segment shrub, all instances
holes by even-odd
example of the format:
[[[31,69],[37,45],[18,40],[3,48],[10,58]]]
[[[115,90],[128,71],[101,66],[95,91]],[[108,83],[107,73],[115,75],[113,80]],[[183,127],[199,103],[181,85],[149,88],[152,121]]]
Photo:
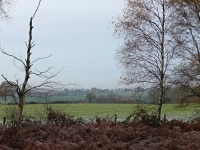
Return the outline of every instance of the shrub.
[[[4,117],[5,115],[7,122],[6,120],[6,125],[9,126],[13,126],[17,125],[15,124],[17,119],[18,111],[18,106],[16,105],[6,105],[3,111],[4,113]]]
[[[153,108],[150,110],[147,110],[147,108],[140,106],[142,105],[138,105],[137,104],[136,109],[133,113],[128,116],[124,122],[124,123],[128,123],[131,119],[132,117],[134,121],[138,121],[146,125],[148,125],[152,127],[155,127],[160,126],[160,120],[159,120],[157,115],[157,111]],[[148,112],[149,111],[152,113],[150,115]]]
[[[52,121],[54,122],[56,126],[60,126],[61,127],[67,126],[75,124],[81,124],[85,123],[84,119],[80,117],[76,119],[74,119],[74,116],[67,114],[59,110],[54,110],[54,109],[50,107],[48,110],[48,115],[47,120]]]

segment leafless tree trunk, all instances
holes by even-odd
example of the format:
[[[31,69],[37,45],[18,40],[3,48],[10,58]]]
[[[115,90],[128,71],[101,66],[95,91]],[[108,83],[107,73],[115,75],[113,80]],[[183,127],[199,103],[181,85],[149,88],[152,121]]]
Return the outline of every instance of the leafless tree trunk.
[[[168,0],[126,0],[126,6],[123,12],[123,16],[117,18],[117,21],[114,21],[115,35],[120,38],[124,38],[124,43],[120,50],[119,49],[117,53],[117,57],[125,70],[124,77],[121,77],[125,84],[142,83],[146,83],[147,86],[155,85],[156,84],[159,88],[160,92],[159,96],[158,117],[160,119],[162,104],[163,104],[164,94],[170,85],[169,78],[171,75],[171,70],[173,67],[172,63],[174,58],[174,53],[176,49],[173,39],[170,32],[171,28],[171,22],[173,22],[171,16],[171,9],[169,6]]]
[[[51,67],[48,68],[44,71],[40,71],[34,72],[32,69],[33,64],[37,61],[43,59],[50,57],[52,55],[45,57],[36,59],[36,60],[31,61],[31,59],[32,49],[35,45],[32,39],[33,21],[34,18],[37,12],[41,2],[41,0],[39,0],[39,3],[37,8],[33,15],[30,19],[29,26],[29,36],[28,43],[26,43],[27,51],[27,53],[25,61],[22,60],[21,57],[19,58],[11,54],[6,53],[2,48],[1,51],[1,52],[6,55],[13,58],[22,64],[23,68],[17,67],[25,73],[24,81],[23,81],[22,85],[19,84],[19,80],[17,78],[15,83],[10,81],[3,75],[2,76],[8,84],[9,84],[14,87],[15,87],[19,100],[18,104],[19,108],[18,116],[17,121],[17,130],[19,134],[19,136],[22,136],[22,131],[21,122],[23,109],[25,101],[25,94],[29,91],[36,88],[41,87],[48,87],[53,86],[59,84],[56,82],[50,80],[55,77],[60,71],[52,75],[47,75],[47,74],[51,68]],[[34,86],[28,86],[28,82],[31,75],[34,75],[43,78],[44,80],[41,84]],[[16,63],[15,66],[17,66]]]

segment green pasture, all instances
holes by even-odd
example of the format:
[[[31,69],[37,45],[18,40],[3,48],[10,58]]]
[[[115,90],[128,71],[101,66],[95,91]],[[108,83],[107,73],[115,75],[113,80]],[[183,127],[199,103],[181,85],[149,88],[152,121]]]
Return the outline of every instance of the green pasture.
[[[124,119],[136,110],[137,105],[135,104],[52,104],[51,106],[56,110],[61,111],[74,116],[77,117],[81,117],[85,119],[91,119],[96,117],[94,116],[103,117],[107,117],[112,119],[114,116],[114,114],[118,114],[117,115],[120,120]],[[179,105],[175,104],[164,104],[162,108],[162,116],[166,115],[168,119],[174,119],[191,120],[196,114],[200,115],[200,104],[188,104],[188,105],[184,107],[180,107]],[[31,116],[37,118],[43,115],[44,115],[45,110],[43,105],[41,104],[26,104],[24,107],[24,115],[27,116]],[[5,115],[5,110],[7,107],[11,107],[11,105],[0,105],[0,118],[3,118]],[[143,105],[149,112],[150,113],[157,110],[157,105]]]

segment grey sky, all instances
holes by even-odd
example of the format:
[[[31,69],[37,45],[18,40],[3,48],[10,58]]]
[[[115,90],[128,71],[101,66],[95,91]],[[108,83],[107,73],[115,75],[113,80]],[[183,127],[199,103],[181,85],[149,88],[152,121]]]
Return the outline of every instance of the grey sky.
[[[56,66],[51,72],[55,72],[65,66],[65,68],[58,76],[55,80],[60,81],[66,84],[69,83],[79,83],[80,87],[87,88],[95,87],[102,88],[117,88],[120,75],[120,71],[117,67],[115,57],[116,52],[121,42],[113,37],[113,29],[111,24],[109,24],[112,20],[112,16],[117,17],[117,14],[120,14],[124,6],[124,0],[82,0],[78,1],[58,0],[43,0],[40,7],[33,22],[34,29],[33,30],[33,38],[36,45],[33,50],[32,59],[53,54],[53,56],[48,59],[40,61],[34,64],[33,68],[43,70],[50,66]],[[25,42],[28,38],[28,29],[29,19],[33,14],[37,6],[38,2],[37,0],[18,0],[15,8],[11,15],[12,19],[8,22],[1,22],[0,42],[5,51],[16,55],[17,56],[25,56],[26,50]],[[19,78],[23,79],[23,74],[18,71],[12,64],[13,59],[10,58],[0,53],[0,62],[1,74],[6,74],[10,80],[14,80],[16,74]],[[38,83],[40,79],[31,78],[31,83]],[[0,81],[4,81],[1,77]]]

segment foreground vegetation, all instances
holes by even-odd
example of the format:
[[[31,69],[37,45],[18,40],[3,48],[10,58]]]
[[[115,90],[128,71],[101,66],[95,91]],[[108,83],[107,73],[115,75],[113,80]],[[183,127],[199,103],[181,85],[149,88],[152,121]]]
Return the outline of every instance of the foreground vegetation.
[[[165,119],[159,120],[157,116],[148,112],[148,110],[141,106],[137,106],[134,112],[131,119],[121,122],[114,121],[107,118],[101,118],[97,117],[93,120],[87,121],[81,118],[76,119],[71,116],[64,113],[57,112],[52,109],[49,112],[46,123],[42,123],[38,121],[22,121],[23,130],[22,135],[19,139],[15,125],[8,128],[0,124],[0,149],[8,150],[19,149],[30,150],[28,149],[58,150],[56,149],[74,150],[87,149],[87,150],[110,149],[122,149],[126,150],[133,149],[153,149],[151,150],[159,149],[163,150],[170,149],[168,150],[174,149],[178,150],[187,149],[199,149],[200,145],[199,141],[200,139],[200,120],[196,119],[189,123],[176,120],[168,121]]]

